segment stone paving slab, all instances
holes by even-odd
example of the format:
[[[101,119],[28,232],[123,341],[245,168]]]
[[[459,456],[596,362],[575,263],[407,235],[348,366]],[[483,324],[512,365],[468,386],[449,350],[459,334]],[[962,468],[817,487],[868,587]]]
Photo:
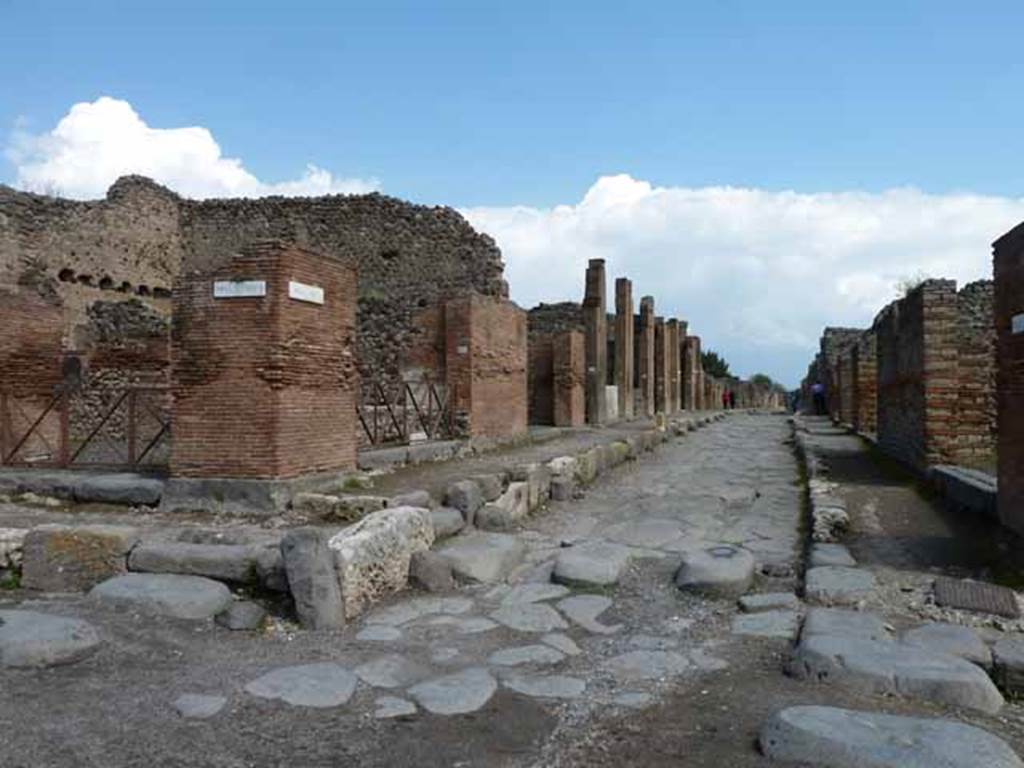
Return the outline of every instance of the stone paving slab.
[[[290,705],[317,708],[337,707],[347,703],[354,692],[357,684],[357,678],[352,672],[335,663],[328,662],[278,668],[246,684],[245,690],[253,696],[284,701]]]
[[[424,682],[410,688],[408,692],[418,704],[431,713],[443,715],[462,714],[478,710],[488,702],[497,689],[497,681],[485,668],[471,667],[452,674]]]
[[[194,719],[206,719],[219,713],[227,703],[226,697],[214,695],[184,694],[176,699],[173,704],[174,708],[182,717]]]
[[[829,566],[854,567],[858,564],[844,544],[817,542],[812,545],[810,552],[809,567]]]
[[[835,608],[812,608],[808,612],[804,622],[802,635],[806,638],[815,635],[826,635],[884,641],[892,641],[892,636],[884,622],[875,614]]]
[[[752,554],[742,548],[724,544],[720,544],[684,554],[682,562],[675,577],[675,583],[680,589],[714,597],[737,597],[747,591],[753,583],[755,562]]]
[[[782,710],[771,717],[761,731],[759,742],[762,752],[771,759],[830,768],[1021,768],[1022,762],[1004,741],[982,729],[949,720],[914,718],[817,706],[798,706]]]
[[[740,609],[748,613],[770,610],[797,610],[800,606],[800,602],[796,595],[790,592],[782,592],[778,593],[761,593],[744,595],[739,598]]]
[[[507,577],[512,570],[522,563],[526,553],[525,544],[517,537],[509,534],[473,532],[452,538],[436,551],[448,559],[456,576],[470,582],[494,583]]]
[[[629,550],[621,546],[604,542],[587,542],[562,549],[556,559],[552,579],[558,583],[574,586],[610,586],[617,583],[631,559]]]
[[[738,615],[734,617],[732,625],[732,633],[737,635],[792,640],[796,638],[799,628],[799,616],[795,611],[785,610],[773,610],[755,613]]]
[[[992,666],[992,654],[990,649],[976,632],[966,626],[937,622],[931,622],[907,631],[903,636],[903,643],[909,646],[918,647],[931,651],[957,656],[987,669]]]

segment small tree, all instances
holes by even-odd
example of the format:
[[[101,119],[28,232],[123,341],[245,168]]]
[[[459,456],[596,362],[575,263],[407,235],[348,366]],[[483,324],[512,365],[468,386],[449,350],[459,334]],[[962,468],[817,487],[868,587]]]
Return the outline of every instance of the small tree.
[[[701,353],[702,366],[705,373],[716,378],[731,378],[732,376],[727,362],[714,351],[709,349]]]
[[[775,384],[771,377],[762,373],[752,375],[750,380],[752,384],[768,389],[774,388]]]

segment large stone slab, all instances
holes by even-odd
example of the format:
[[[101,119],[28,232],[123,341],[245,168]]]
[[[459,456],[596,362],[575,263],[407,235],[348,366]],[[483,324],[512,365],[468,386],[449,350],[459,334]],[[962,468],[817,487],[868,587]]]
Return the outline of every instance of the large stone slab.
[[[357,678],[352,672],[335,663],[327,662],[281,668],[271,671],[247,684],[244,689],[252,695],[262,698],[281,700],[293,706],[324,708],[341,706],[349,701],[357,686]]]
[[[502,684],[506,687],[521,694],[536,698],[578,699],[584,692],[586,688],[586,682],[582,679],[558,675],[530,675],[511,673],[502,676]]]
[[[84,475],[77,477],[73,486],[73,493],[75,500],[84,503],[96,503],[156,506],[160,502],[164,487],[164,480],[127,473]]]
[[[753,613],[741,614],[734,617],[732,627],[732,633],[739,635],[768,638],[791,640],[795,639],[799,628],[799,616],[795,611],[787,610],[770,610]]]
[[[475,525],[482,530],[495,530],[500,531],[509,530],[526,517],[529,511],[529,485],[525,482],[514,482],[509,484],[508,489],[497,498],[484,504],[476,513]]]
[[[44,525],[30,530],[23,540],[22,585],[27,588],[49,591],[86,591],[101,581],[126,572],[128,552],[138,543],[138,531],[130,527],[106,525]]]
[[[984,730],[949,720],[914,718],[817,706],[798,706],[781,710],[771,717],[762,729],[759,741],[762,752],[773,760],[832,768],[1021,768],[1022,762],[1005,742]]]
[[[429,670],[409,659],[398,654],[389,654],[365,663],[355,669],[355,674],[365,683],[374,687],[385,688],[393,688],[406,687],[422,680],[429,675]]]
[[[532,665],[545,666],[559,663],[566,657],[563,653],[545,644],[531,644],[533,645],[519,646],[499,649],[491,654],[488,658],[488,664],[495,666],[509,666]]]
[[[786,669],[791,675],[845,686],[856,691],[880,694],[899,694],[992,713],[998,712],[1004,703],[1001,694],[982,669],[958,657],[930,652],[900,644],[855,638],[824,635],[813,635],[802,639]]]
[[[753,582],[755,565],[754,556],[744,548],[723,544],[685,553],[675,577],[675,583],[681,590],[699,593],[713,597],[737,597],[750,589]]]
[[[664,680],[681,674],[693,666],[687,657],[674,651],[654,650],[634,650],[618,655],[605,662],[604,667],[616,677],[626,681],[647,680]]]
[[[327,538],[321,530],[311,527],[302,527],[289,530],[282,539],[280,547],[288,582],[300,624],[307,629],[331,629],[343,626],[345,622],[344,606],[333,553],[328,547]]]
[[[502,580],[517,566],[523,561],[526,551],[525,544],[516,536],[497,533],[475,532],[456,537],[442,545],[437,552],[448,559],[456,576],[466,581],[492,583]]]
[[[797,610],[801,603],[794,593],[786,592],[766,593],[748,594],[739,598],[740,609],[748,613],[773,610]]]
[[[409,695],[423,708],[435,714],[446,715],[462,714],[478,710],[488,702],[497,689],[497,682],[493,676],[484,669],[471,667],[452,674],[417,684],[408,690]]]
[[[617,583],[631,560],[628,548],[604,542],[584,542],[584,543],[561,549],[556,559],[552,579],[559,583],[574,586],[609,586]]]
[[[184,575],[131,573],[115,577],[96,585],[89,593],[89,599],[101,604],[137,610],[180,619],[207,619],[224,610],[232,601],[232,596],[225,584],[202,577]]]
[[[992,666],[992,654],[989,648],[977,633],[965,626],[938,622],[931,622],[907,631],[903,636],[904,644],[925,649],[934,652],[943,653],[959,657],[986,668]]]
[[[91,655],[101,644],[101,638],[93,626],[82,620],[23,610],[0,610],[0,667],[46,667],[74,663]]]
[[[808,601],[824,605],[852,605],[870,596],[875,586],[875,580],[872,572],[862,569],[837,566],[820,566],[807,570],[805,577],[805,596]]]
[[[328,546],[334,553],[346,618],[350,619],[359,615],[384,595],[401,590],[407,585],[411,555],[415,552],[429,550],[434,538],[433,524],[428,509],[409,507],[398,507],[374,512],[352,526],[341,531],[329,540]]]

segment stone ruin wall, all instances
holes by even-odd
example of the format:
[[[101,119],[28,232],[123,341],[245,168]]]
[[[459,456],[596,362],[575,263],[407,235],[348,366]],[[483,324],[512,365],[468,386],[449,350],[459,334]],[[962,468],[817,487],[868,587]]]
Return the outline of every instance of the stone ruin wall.
[[[862,330],[853,328],[827,327],[824,331],[820,344],[822,366],[819,372],[821,376],[821,383],[825,386],[826,406],[833,419],[840,419],[841,402],[840,359],[842,354],[848,347],[856,342]]]
[[[359,356],[362,372],[387,379],[399,376],[403,352],[418,336],[414,314],[449,297],[472,291],[493,297],[507,294],[500,252],[491,238],[477,232],[453,209],[415,205],[380,195],[194,201],[185,199],[143,177],[123,177],[112,186],[103,200],[80,202],[35,195],[0,186],[0,287],[20,291],[39,286],[57,296],[64,306],[64,349],[75,349],[81,326],[89,324],[88,308],[97,301],[120,301],[132,296],[167,318],[170,313],[170,287],[180,270],[209,269],[227,261],[249,243],[270,239],[289,241],[346,261],[359,269]]]
[[[554,425],[566,419],[555,419],[560,394],[556,390],[556,380],[561,381],[570,393],[575,391],[575,372],[572,361],[576,360],[572,346],[574,342],[571,333],[585,333],[581,304],[574,302],[562,302],[551,304],[542,303],[527,312],[528,344],[527,388],[528,392],[528,418],[530,424]],[[573,405],[565,403],[563,413],[574,413]],[[571,399],[574,395],[566,394],[562,396]],[[567,417],[570,422],[576,417]]]

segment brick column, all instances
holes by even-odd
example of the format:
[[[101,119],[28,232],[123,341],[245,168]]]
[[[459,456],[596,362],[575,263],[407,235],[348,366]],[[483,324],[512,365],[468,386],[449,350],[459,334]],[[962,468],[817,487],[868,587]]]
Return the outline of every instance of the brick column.
[[[356,466],[356,397],[359,389],[355,358],[357,273],[337,260],[290,245],[270,242],[251,245],[224,266],[207,273],[190,272],[179,276],[173,294],[172,365],[174,398],[171,469],[175,477],[281,479],[331,470],[352,469]]]
[[[679,351],[680,328],[678,319],[672,318],[666,322],[666,338],[668,362],[667,413],[676,414],[680,409],[680,383],[681,363]]]
[[[607,366],[607,335],[605,263],[603,259],[590,259],[586,274],[586,284],[583,311],[585,330],[586,389],[586,412],[587,422],[591,424],[604,424],[607,420],[606,390]]]
[[[683,392],[683,407],[689,411],[699,410],[701,399],[699,378],[701,367],[700,344],[700,338],[695,336],[685,336],[684,343],[686,353],[684,357]]]
[[[655,413],[655,336],[654,313],[654,299],[650,296],[646,296],[641,299],[639,319],[639,331],[637,335],[638,353],[638,381],[640,393],[641,413],[648,418],[653,417]]]
[[[998,494],[998,511],[1002,523],[1020,533],[1024,533],[1024,226],[1018,226],[994,243],[994,312],[997,337]]]
[[[876,339],[874,332],[869,330],[865,332],[851,351],[852,373],[854,384],[853,426],[856,432],[863,434],[872,434],[876,432],[877,384]]]
[[[654,400],[656,412],[667,413],[669,376],[668,363],[668,337],[664,317],[655,317],[655,352],[654,356],[655,368],[655,375],[654,382],[655,396]]]
[[[616,281],[616,321],[615,344],[615,382],[618,388],[618,413],[620,419],[632,419],[634,415],[634,348],[634,322],[632,288],[631,280],[619,277]]]

